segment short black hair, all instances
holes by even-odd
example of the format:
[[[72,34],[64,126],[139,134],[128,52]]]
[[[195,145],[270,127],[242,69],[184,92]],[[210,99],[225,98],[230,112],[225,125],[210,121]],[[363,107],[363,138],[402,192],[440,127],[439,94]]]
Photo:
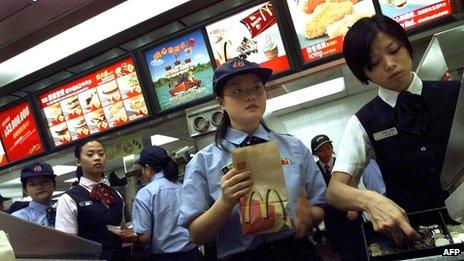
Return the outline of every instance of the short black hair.
[[[364,70],[366,67],[369,71],[372,68],[371,63],[370,51],[372,42],[379,32],[385,33],[397,39],[408,51],[411,58],[413,58],[413,51],[412,46],[403,27],[394,20],[383,15],[373,15],[375,16],[362,18],[355,23],[353,25],[346,34],[343,47],[344,56],[348,66],[359,81],[366,85],[369,83],[369,78],[365,75]]]

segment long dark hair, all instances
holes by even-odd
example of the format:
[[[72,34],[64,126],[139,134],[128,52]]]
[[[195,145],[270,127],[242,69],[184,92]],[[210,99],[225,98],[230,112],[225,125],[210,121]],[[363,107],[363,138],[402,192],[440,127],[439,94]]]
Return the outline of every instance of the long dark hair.
[[[101,144],[101,142],[95,139],[84,139],[80,141],[75,145],[74,154],[76,158],[77,159],[81,159],[81,157],[82,147],[91,142],[97,142]],[[83,171],[81,166],[78,166],[76,170],[75,175],[79,181],[80,179],[83,175]]]
[[[158,161],[155,165],[153,162],[152,166],[148,166],[153,169],[156,173],[162,171],[163,171],[165,178],[174,183],[178,181],[179,173],[178,166],[176,162],[169,156],[167,154],[167,157],[162,158],[158,158],[159,160],[159,164]]]

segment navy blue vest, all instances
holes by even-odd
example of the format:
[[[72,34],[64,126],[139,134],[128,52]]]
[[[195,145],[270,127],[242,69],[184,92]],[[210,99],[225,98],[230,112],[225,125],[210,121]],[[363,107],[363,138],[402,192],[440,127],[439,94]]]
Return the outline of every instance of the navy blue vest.
[[[398,135],[375,141],[373,135],[378,132],[395,127],[391,119],[394,112],[394,109],[377,96],[357,112],[356,115],[367,133],[376,155],[378,164],[385,182],[387,196],[408,212],[443,206],[448,193],[441,189],[440,180],[440,175],[450,132],[460,86],[460,82],[452,81],[430,82],[424,81],[421,95],[424,99],[430,118],[427,130],[424,134],[416,135],[405,133],[397,128]]]
[[[78,185],[66,192],[76,203],[78,211],[78,216],[77,220],[78,224],[78,236],[101,243],[103,251],[102,256],[107,259],[112,259],[112,253],[121,249],[122,249],[122,242],[120,238],[107,229],[106,225],[120,226],[123,216],[123,203],[121,198],[112,187],[111,189],[116,201],[109,209],[101,202],[90,199],[90,193],[83,186]]]

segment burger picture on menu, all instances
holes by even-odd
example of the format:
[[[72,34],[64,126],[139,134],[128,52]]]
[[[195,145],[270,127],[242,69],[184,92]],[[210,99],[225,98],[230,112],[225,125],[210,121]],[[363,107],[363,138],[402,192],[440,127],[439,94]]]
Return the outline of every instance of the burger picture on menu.
[[[65,102],[66,107],[68,112],[68,114],[73,114],[78,115],[82,114],[82,110],[80,106],[79,101],[77,96],[73,96]]]
[[[66,143],[71,141],[71,135],[68,129],[68,127],[66,123],[62,123],[58,125],[53,127],[52,130],[52,134],[59,142]]]
[[[88,111],[96,109],[101,107],[101,104],[96,91],[95,89],[80,94],[81,104],[83,104],[86,111],[87,110]]]
[[[111,82],[104,84],[101,88],[101,92],[107,101],[108,100],[113,101],[117,101],[121,100],[121,96],[117,85],[115,81],[111,81]]]
[[[132,112],[136,115],[146,115],[148,114],[148,110],[144,101],[142,94],[131,99],[126,100],[126,108],[128,112]]]
[[[74,125],[74,132],[80,136],[86,136],[89,134],[89,130],[85,121],[84,117],[82,117],[73,121]]]
[[[64,121],[64,115],[59,103],[55,103],[55,104],[45,108],[44,112],[45,112],[47,118],[50,125],[55,125],[60,123]]]
[[[110,127],[121,124],[127,121],[128,119],[126,112],[125,108],[124,110],[123,102],[119,102],[108,106],[104,108],[106,113],[107,118],[109,119]]]
[[[92,125],[94,125],[99,131],[104,130],[108,128],[108,124],[104,115],[104,113],[102,109],[100,109],[95,111],[94,111],[88,115],[88,118]]]

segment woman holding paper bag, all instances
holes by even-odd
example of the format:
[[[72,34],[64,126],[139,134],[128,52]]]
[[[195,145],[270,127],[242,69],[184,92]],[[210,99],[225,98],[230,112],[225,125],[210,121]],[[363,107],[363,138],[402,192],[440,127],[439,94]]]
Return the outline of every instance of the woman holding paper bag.
[[[189,229],[192,241],[200,245],[217,238],[217,248],[218,258],[224,258],[228,260],[257,258],[261,260],[320,260],[319,256],[305,235],[320,223],[324,215],[323,209],[317,205],[325,204],[325,185],[322,175],[317,167],[311,154],[302,142],[295,138],[273,132],[261,121],[266,107],[266,94],[264,85],[272,73],[270,69],[260,68],[258,64],[238,58],[233,58],[216,69],[213,80],[214,90],[220,104],[224,109],[224,117],[216,133],[216,142],[197,153],[187,165],[183,188],[181,211],[179,223]],[[284,211],[293,222],[294,228],[271,233],[256,235],[243,235],[239,202],[244,196],[249,196],[253,186],[253,174],[250,170],[241,171],[232,166],[232,151],[237,148],[268,141],[277,144],[284,177],[284,187],[288,195],[288,202]],[[263,199],[269,197],[269,193],[262,195]],[[258,161],[261,155],[256,155]],[[254,199],[261,199],[256,195]]]

